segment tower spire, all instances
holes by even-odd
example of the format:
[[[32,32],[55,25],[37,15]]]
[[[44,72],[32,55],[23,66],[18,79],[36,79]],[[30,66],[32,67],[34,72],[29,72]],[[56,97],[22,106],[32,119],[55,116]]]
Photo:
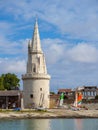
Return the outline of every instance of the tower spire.
[[[36,19],[35,23],[33,36],[32,41],[32,50],[35,52],[42,52],[40,40],[39,29],[38,30],[38,25],[37,16]]]

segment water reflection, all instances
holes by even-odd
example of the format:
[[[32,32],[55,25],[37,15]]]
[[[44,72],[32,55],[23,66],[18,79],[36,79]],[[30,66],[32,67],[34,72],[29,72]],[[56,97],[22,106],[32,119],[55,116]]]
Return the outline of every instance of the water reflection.
[[[49,123],[50,125],[50,120],[48,119],[22,119],[18,120],[0,120],[0,130],[51,130],[50,127]]]
[[[83,124],[82,121],[84,120],[80,119],[74,119],[74,123],[75,127],[74,125],[74,130],[83,130],[83,126],[82,128]]]
[[[49,124],[50,120],[48,119],[28,119],[30,120],[25,120],[24,122],[24,126],[25,126],[24,130],[50,130],[50,125]]]
[[[74,126],[74,123],[72,119],[51,119],[50,126],[51,130],[73,130]]]
[[[0,130],[98,130],[98,119],[21,119],[19,120],[0,120]]]

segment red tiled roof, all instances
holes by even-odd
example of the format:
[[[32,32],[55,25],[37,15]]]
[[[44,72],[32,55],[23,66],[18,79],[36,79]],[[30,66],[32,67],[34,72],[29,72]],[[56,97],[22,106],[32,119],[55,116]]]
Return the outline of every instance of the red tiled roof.
[[[59,89],[58,92],[71,92],[73,90],[71,89]]]

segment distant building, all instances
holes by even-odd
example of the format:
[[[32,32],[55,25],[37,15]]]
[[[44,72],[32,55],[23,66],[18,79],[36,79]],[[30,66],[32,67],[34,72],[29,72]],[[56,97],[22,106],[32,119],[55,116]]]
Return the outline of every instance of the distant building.
[[[98,95],[98,90],[97,86],[81,86],[83,87],[78,87],[77,90],[82,92],[83,98],[84,99],[95,99],[95,96]]]
[[[59,96],[61,93],[64,93],[65,97],[63,98],[68,99],[73,99],[74,97],[74,91],[71,89],[67,89],[69,88],[65,89],[59,89],[58,92]]]
[[[18,108],[16,107],[21,108],[21,101],[23,93],[22,91],[16,90],[12,90],[8,91],[6,90],[4,91],[0,91],[0,108],[3,109],[9,109]]]
[[[72,89],[59,89],[58,92],[58,94],[65,93],[63,94],[68,94],[73,91],[72,90]]]

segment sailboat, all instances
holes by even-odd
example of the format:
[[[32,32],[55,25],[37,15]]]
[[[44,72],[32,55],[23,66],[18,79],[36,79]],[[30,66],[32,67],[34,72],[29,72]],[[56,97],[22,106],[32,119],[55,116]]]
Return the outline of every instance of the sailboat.
[[[75,100],[73,106],[70,108],[73,110],[80,110],[80,109],[82,102],[82,93],[81,92],[77,92],[76,90],[75,96]]]
[[[59,106],[62,107],[63,105],[64,97],[64,93],[61,93],[60,98],[60,102]]]

